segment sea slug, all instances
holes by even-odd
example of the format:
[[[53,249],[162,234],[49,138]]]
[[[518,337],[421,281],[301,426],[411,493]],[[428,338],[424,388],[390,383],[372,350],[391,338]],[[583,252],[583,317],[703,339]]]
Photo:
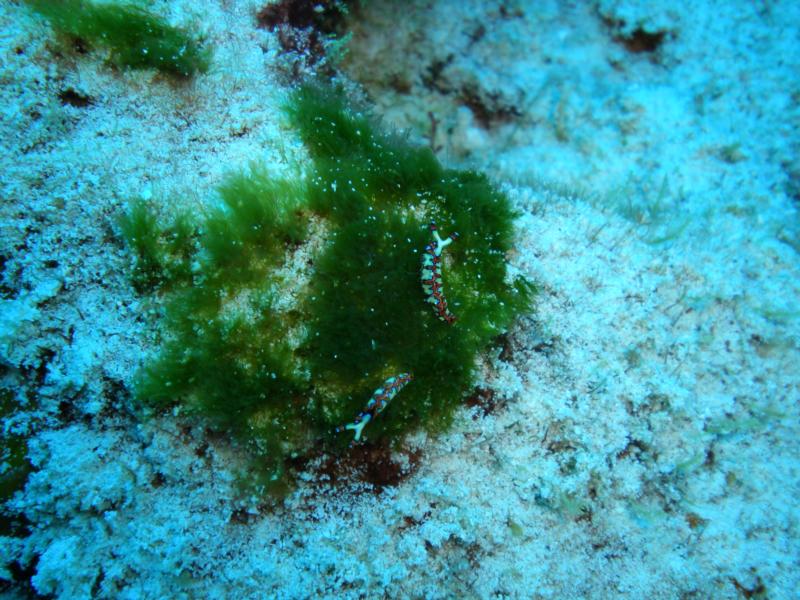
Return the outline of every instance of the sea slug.
[[[375,390],[363,411],[359,413],[354,422],[346,425],[342,428],[337,428],[337,431],[348,430],[354,430],[355,434],[354,441],[359,441],[364,427],[376,416],[383,411],[391,400],[413,379],[413,375],[409,373],[402,373],[398,375],[388,378],[379,388]]]
[[[454,233],[444,240],[439,236],[438,229],[435,223],[431,223],[430,228],[434,236],[434,241],[427,245],[423,253],[421,276],[423,289],[426,295],[426,301],[433,305],[439,319],[451,325],[457,318],[449,311],[444,294],[441,275],[441,251],[458,237],[458,233]]]

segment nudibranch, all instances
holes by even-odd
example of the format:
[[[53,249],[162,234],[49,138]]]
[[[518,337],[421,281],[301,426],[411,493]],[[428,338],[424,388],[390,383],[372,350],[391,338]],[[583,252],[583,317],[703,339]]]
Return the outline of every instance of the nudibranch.
[[[354,441],[359,441],[365,426],[380,413],[384,410],[390,401],[413,379],[413,375],[409,373],[402,373],[398,375],[388,378],[379,388],[375,390],[363,411],[359,413],[354,422],[341,427],[337,428],[337,432],[344,430],[354,430],[355,434]]]
[[[441,251],[458,237],[458,233],[453,233],[447,238],[443,240],[438,233],[438,229],[435,223],[430,223],[430,229],[434,236],[434,240],[426,246],[423,253],[421,275],[423,291],[426,295],[426,301],[433,305],[439,319],[451,325],[457,318],[449,311],[444,294],[441,272]]]

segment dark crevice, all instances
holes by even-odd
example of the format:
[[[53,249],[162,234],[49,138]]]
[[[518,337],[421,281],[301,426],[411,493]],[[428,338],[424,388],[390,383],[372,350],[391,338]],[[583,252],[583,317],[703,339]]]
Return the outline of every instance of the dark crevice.
[[[630,32],[626,32],[626,28],[627,24],[623,20],[619,20],[603,17],[603,21],[612,33],[612,37],[614,41],[624,46],[629,52],[637,54],[653,54],[660,50],[664,42],[675,36],[670,32],[665,30],[649,31],[640,26]]]
[[[654,32],[649,32],[637,27],[630,35],[623,37],[618,37],[617,40],[624,45],[627,50],[634,53],[652,53],[658,50],[666,37],[666,32],[662,31]]]
[[[83,95],[71,88],[69,88],[62,91],[57,94],[62,105],[67,105],[79,108],[85,108],[92,105],[95,101],[89,96]]]

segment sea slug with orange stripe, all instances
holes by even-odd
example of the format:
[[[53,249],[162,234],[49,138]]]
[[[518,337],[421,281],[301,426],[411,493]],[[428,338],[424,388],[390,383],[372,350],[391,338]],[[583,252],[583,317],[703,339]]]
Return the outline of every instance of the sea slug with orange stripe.
[[[441,251],[458,237],[458,233],[454,233],[444,240],[440,237],[436,224],[431,222],[430,227],[435,239],[426,246],[423,254],[421,275],[423,290],[426,295],[426,301],[433,305],[439,319],[451,325],[457,318],[449,311],[444,294],[441,272]]]
[[[338,428],[336,432],[344,430],[355,430],[355,435],[354,441],[359,441],[361,437],[363,429],[368,423],[384,410],[390,401],[413,379],[413,375],[409,373],[403,373],[389,378],[379,388],[375,390],[363,411],[359,413],[354,422]]]

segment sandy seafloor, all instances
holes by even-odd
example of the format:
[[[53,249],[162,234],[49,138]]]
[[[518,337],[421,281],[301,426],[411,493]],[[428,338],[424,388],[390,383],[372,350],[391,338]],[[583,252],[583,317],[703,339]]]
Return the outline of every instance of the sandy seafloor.
[[[132,375],[153,348],[154,321],[129,283],[130,258],[115,230],[114,219],[136,195],[203,209],[223,176],[258,158],[279,174],[303,157],[302,145],[278,112],[290,86],[275,33],[256,28],[253,15],[262,3],[248,0],[156,1],[146,3],[174,23],[202,28],[216,52],[212,70],[181,87],[152,72],[117,72],[98,54],[59,53],[50,31],[14,1],[0,4],[1,254],[0,346],[3,386],[14,390],[19,408],[3,427],[29,436],[29,458],[36,468],[10,505],[28,519],[30,535],[0,540],[4,597],[116,598],[796,598],[800,587],[800,432],[799,413],[800,159],[800,4],[792,1],[587,2],[371,1],[352,17],[350,49],[339,77],[368,96],[384,122],[435,148],[445,165],[483,170],[499,184],[521,211],[511,264],[541,285],[536,312],[519,320],[510,333],[510,351],[486,356],[479,385],[494,392],[495,410],[462,409],[451,432],[437,438],[413,435],[406,445],[420,455],[419,467],[397,486],[371,491],[358,482],[330,489],[307,477],[281,508],[245,510],[234,502],[236,460],[223,439],[204,440],[204,426],[180,415],[139,421],[128,406]],[[58,94],[68,89],[93,100],[87,107],[62,104]]]

